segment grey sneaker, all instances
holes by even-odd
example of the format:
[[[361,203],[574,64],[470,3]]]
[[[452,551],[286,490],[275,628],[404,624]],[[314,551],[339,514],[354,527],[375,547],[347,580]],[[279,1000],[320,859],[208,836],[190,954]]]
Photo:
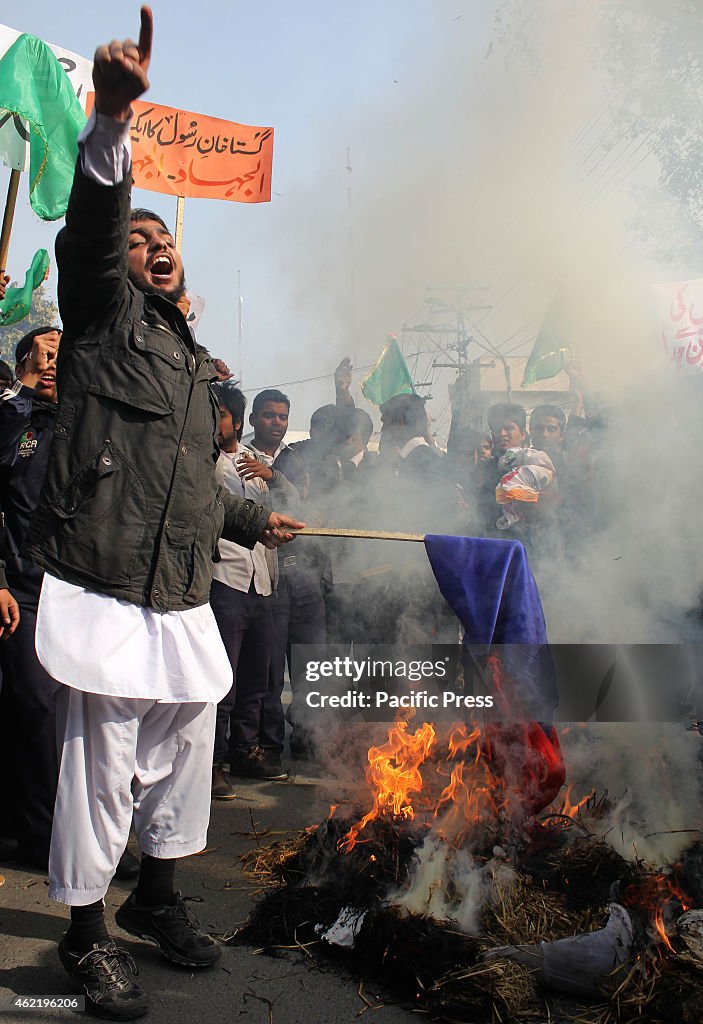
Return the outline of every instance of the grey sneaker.
[[[58,946],[59,959],[75,984],[85,993],[87,1010],[94,1015],[117,1021],[133,1020],[146,1014],[149,1005],[148,998],[141,988],[131,979],[130,974],[136,977],[139,972],[132,956],[124,949],[119,947],[111,940],[94,945],[87,954],[72,952],[63,939]]]

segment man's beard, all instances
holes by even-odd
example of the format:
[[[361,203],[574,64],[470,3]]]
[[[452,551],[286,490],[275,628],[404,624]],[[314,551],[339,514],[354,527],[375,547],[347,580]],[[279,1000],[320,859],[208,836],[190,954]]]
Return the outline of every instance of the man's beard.
[[[185,274],[182,270],[180,281],[175,284],[171,289],[167,290],[158,289],[147,285],[146,281],[130,274],[128,275],[131,282],[137,289],[148,295],[158,295],[167,299],[175,304],[184,296],[186,289]]]

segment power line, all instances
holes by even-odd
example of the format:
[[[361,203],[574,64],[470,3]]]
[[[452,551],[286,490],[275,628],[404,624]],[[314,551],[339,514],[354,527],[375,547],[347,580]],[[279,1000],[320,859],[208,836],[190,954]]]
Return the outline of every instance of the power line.
[[[334,372],[326,374],[302,379],[293,381],[281,382],[252,388],[244,389],[245,394],[271,389],[278,389],[297,385],[312,382],[334,378]],[[359,373],[371,369],[374,364],[370,364],[366,366],[355,368],[354,372]]]

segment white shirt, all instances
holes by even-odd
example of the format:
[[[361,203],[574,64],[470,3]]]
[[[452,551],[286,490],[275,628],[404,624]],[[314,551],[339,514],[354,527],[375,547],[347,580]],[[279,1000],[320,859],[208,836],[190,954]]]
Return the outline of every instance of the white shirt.
[[[286,442],[282,441],[272,455],[266,453],[259,450],[253,443],[253,434],[251,439],[247,440],[248,447],[253,455],[266,466],[270,467],[281,452],[288,447]]]
[[[45,573],[37,615],[36,648],[40,663],[54,679],[76,689],[95,694],[173,702],[219,702],[232,688],[233,675],[212,610],[208,604],[184,611],[160,612],[61,581]],[[77,142],[84,173],[103,186],[120,184],[132,165],[128,126],[93,111]]]
[[[265,597],[272,593],[272,584],[265,547],[258,542],[252,551],[229,540],[221,539],[218,544],[221,560],[213,565],[213,578],[231,588],[244,593],[248,592],[253,578],[256,593]],[[218,482],[235,495],[263,504],[267,503],[268,488],[264,480],[258,477],[245,481],[241,479],[237,471],[236,464],[242,454],[255,455],[250,449],[240,444],[236,453],[221,452],[216,468],[216,475]]]
[[[401,459],[406,459],[408,455],[418,447],[423,446],[429,447],[429,445],[425,438],[421,436],[417,436],[408,440],[402,448],[398,450],[398,454]]]

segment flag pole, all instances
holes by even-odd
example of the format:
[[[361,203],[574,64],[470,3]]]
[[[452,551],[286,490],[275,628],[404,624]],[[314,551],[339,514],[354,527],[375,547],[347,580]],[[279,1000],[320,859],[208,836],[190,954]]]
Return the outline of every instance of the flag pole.
[[[339,528],[307,527],[300,530],[290,531],[297,536],[330,537],[386,540],[420,542],[424,542],[425,538],[424,534]]]
[[[243,389],[243,357],[242,353],[243,333],[242,308],[243,300],[241,290],[241,273],[239,268],[237,272],[238,286],[238,361],[239,365],[238,367],[240,380],[239,387]]]
[[[178,195],[177,200],[176,225],[175,236],[175,244],[177,252],[181,254],[182,250],[184,215],[185,198]]]
[[[12,168],[10,176],[3,220],[2,229],[0,236],[0,274],[5,272],[15,209],[20,177],[20,171]]]

